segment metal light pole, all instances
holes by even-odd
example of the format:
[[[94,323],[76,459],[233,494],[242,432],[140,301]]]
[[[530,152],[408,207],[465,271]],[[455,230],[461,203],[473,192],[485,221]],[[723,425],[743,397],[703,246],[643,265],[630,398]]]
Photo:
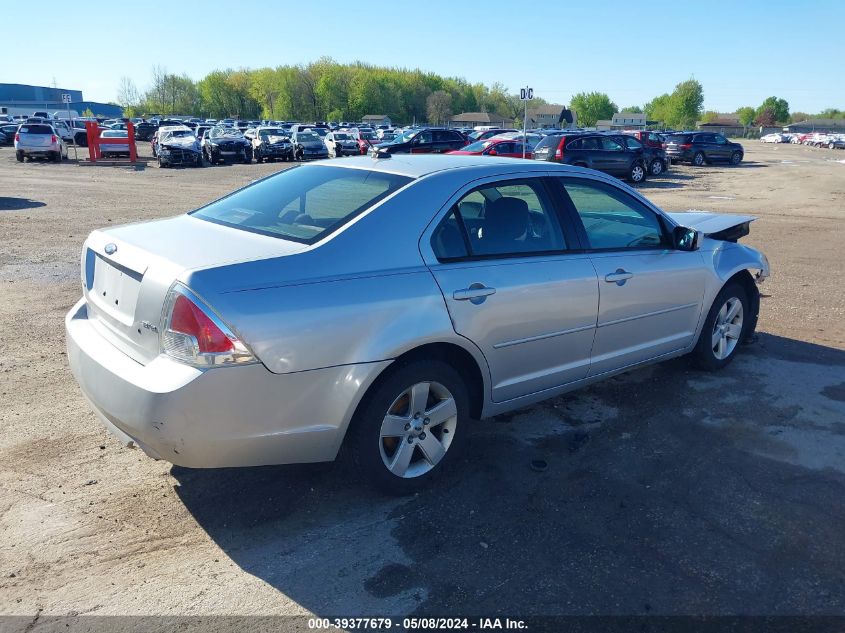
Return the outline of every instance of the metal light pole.
[[[533,88],[527,86],[520,90],[520,98],[524,103],[523,135],[522,148],[522,157],[524,160],[526,155],[527,135],[527,105],[528,101],[533,99]]]
[[[67,118],[68,124],[72,123],[70,116],[70,105],[71,95],[66,93],[62,94],[62,98],[66,105]],[[72,135],[73,146],[74,148],[75,159],[78,163],[78,159],[77,148],[75,139],[76,133],[75,135],[74,127],[70,124]]]

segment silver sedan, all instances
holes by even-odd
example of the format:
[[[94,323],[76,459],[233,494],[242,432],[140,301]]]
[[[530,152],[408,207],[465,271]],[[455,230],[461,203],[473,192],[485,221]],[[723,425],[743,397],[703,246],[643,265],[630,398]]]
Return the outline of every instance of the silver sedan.
[[[83,296],[66,317],[68,356],[73,373],[102,422],[128,445],[137,445],[152,457],[189,467],[243,466],[333,460],[345,441],[364,475],[381,487],[401,494],[423,486],[457,459],[467,439],[470,422],[519,408],[648,363],[688,354],[709,371],[726,366],[755,329],[759,306],[757,283],[770,273],[765,255],[738,242],[754,217],[700,213],[667,214],[617,179],[583,168],[509,159],[441,155],[338,159],[296,167],[263,179],[195,211],[172,218],[92,232],[84,244],[81,263]]]

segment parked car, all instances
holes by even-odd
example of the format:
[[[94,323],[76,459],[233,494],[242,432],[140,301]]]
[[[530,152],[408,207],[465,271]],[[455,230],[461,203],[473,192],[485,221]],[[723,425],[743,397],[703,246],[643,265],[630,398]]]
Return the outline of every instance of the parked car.
[[[845,134],[837,134],[835,135],[830,135],[828,139],[827,145],[828,149],[845,149]]]
[[[523,158],[523,143],[507,139],[494,138],[475,142],[456,150],[451,150],[445,153],[451,155],[472,155],[497,156],[511,158]],[[533,158],[531,150],[526,148],[524,157],[527,159]]]
[[[4,124],[0,126],[0,144],[9,145],[14,145],[14,138],[19,126],[18,124]]]
[[[659,176],[670,168],[671,162],[668,157],[665,150],[661,147],[652,145],[647,145],[632,135],[622,134],[614,137],[624,143],[629,150],[636,151],[641,149],[645,158],[645,163],[651,176]]]
[[[67,356],[73,375],[104,425],[124,443],[135,444],[152,457],[195,469],[333,460],[344,443],[358,468],[372,483],[397,494],[432,486],[434,478],[460,462],[471,422],[514,410],[649,363],[690,354],[701,367],[715,371],[730,363],[754,332],[759,309],[758,281],[770,273],[765,255],[736,241],[747,232],[752,216],[664,212],[630,188],[602,174],[549,163],[460,156],[436,156],[401,160],[355,157],[300,166],[276,173],[186,215],[94,231],[82,245],[83,296],[65,317]],[[666,393],[681,409],[684,394]]]
[[[506,133],[518,132],[519,131],[511,128],[487,128],[489,129],[477,130],[472,132],[467,135],[466,142],[473,142],[483,140]]]
[[[25,158],[31,159],[36,157],[47,158],[55,162],[60,162],[67,157],[67,147],[63,139],[57,133],[51,124],[25,123],[20,125],[14,137],[14,145],[17,162],[23,162]]]
[[[643,182],[647,177],[649,166],[648,159],[643,148],[633,149],[628,147],[621,135],[614,136],[598,132],[596,133],[566,133],[547,136],[534,148],[534,159],[590,168],[616,176],[625,177],[633,183]]]
[[[328,158],[328,151],[321,137],[313,131],[309,130],[301,130],[291,133],[291,141],[293,145],[296,160],[317,159]]]
[[[127,139],[126,145],[108,144],[101,145],[101,155],[104,157],[109,157],[130,156],[130,148],[128,142],[128,131],[119,129],[106,129],[101,132],[101,138],[122,138]]]
[[[741,144],[729,141],[721,134],[697,132],[699,133],[681,133],[669,135],[666,142],[666,154],[674,162],[688,162],[696,166],[702,166],[713,161],[723,161],[736,165],[740,163],[744,156],[744,150]]]
[[[191,129],[186,126],[159,127],[156,135],[155,150],[154,154],[158,159],[159,167],[186,166],[203,167],[203,155],[200,142]]]
[[[767,134],[760,137],[760,141],[764,143],[780,143],[785,142],[783,134],[774,133],[770,133],[772,134]]]
[[[360,154],[360,150],[357,141],[350,133],[342,131],[329,132],[324,139],[328,154],[331,158]]]
[[[63,120],[53,119],[50,123],[59,136],[66,142],[73,142],[74,138],[74,133],[69,125]]]
[[[377,155],[397,154],[408,153],[413,154],[436,153],[442,153],[463,148],[466,144],[465,138],[456,130],[441,128],[425,128],[408,131],[397,137],[392,141],[375,145],[372,152]]]
[[[251,163],[253,157],[251,143],[235,128],[216,126],[207,132],[201,142],[203,154],[208,162],[213,165],[223,161],[233,161],[237,160],[244,163]]]
[[[273,126],[260,126],[254,129],[254,135],[251,140],[253,151],[253,156],[258,164],[264,161],[279,160],[289,161],[294,160],[294,147],[288,133],[281,128]]]
[[[77,146],[84,147],[88,146],[87,130],[85,126],[86,120],[78,119],[72,119],[69,123],[74,135],[74,141]]]
[[[151,140],[155,132],[158,128],[158,125],[149,121],[143,121],[134,125],[135,131],[135,136],[136,140],[146,141]]]

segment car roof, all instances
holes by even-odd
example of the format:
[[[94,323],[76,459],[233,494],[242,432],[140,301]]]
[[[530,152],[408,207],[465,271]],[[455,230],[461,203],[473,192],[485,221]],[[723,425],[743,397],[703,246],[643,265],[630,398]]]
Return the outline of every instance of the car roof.
[[[552,171],[580,171],[580,168],[543,161],[526,160],[520,163],[518,159],[472,155],[426,154],[411,155],[407,154],[394,154],[387,158],[373,158],[369,156],[356,156],[325,160],[311,164],[316,167],[323,165],[337,166],[388,173],[414,178],[419,178],[439,172],[468,169],[489,168],[490,175],[513,172],[515,167],[519,171],[534,171],[541,173]]]

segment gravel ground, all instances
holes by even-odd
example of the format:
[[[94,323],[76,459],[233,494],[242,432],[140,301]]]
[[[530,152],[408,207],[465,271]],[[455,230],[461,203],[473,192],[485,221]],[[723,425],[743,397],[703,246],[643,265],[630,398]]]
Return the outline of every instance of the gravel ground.
[[[845,602],[845,295],[842,291],[845,196],[845,152],[747,142],[746,161],[738,167],[676,167],[640,189],[667,210],[701,209],[759,215],[746,241],[768,253],[774,275],[765,283],[759,338],[722,374],[691,371],[682,359],[625,374],[591,388],[479,424],[465,465],[435,488],[408,500],[379,497],[356,481],[346,463],[197,472],[150,460],[137,450],[123,448],[98,424],[69,373],[64,350],[63,316],[80,295],[79,256],[82,241],[91,229],[180,213],[283,166],[239,165],[199,169],[158,169],[153,163],[124,167],[16,163],[11,148],[0,148],[0,570],[0,613],[31,617],[74,614],[453,614],[844,614]],[[550,462],[542,474],[527,467],[534,457]]]

